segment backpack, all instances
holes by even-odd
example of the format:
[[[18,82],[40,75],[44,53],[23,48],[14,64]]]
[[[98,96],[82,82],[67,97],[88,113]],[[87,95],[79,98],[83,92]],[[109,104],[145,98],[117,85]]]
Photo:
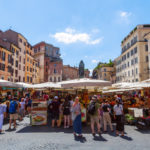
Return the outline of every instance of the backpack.
[[[94,115],[96,109],[95,106],[95,102],[93,102],[89,104],[88,111],[89,114]]]
[[[10,103],[9,113],[13,114],[16,113],[17,108],[18,106],[17,102],[13,101]]]

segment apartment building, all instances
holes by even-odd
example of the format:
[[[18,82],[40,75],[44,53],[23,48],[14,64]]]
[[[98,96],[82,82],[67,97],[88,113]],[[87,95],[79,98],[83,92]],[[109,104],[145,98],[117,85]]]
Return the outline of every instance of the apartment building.
[[[150,26],[149,24],[146,24],[142,25],[138,25],[125,37],[121,43],[121,49],[122,47],[121,55],[117,58],[115,59],[116,67],[116,82],[137,82],[145,80],[149,78],[149,65],[148,46],[148,41],[146,37],[145,37],[150,31]]]
[[[57,82],[62,81],[62,75],[63,63],[61,58],[60,57],[60,52],[59,48],[55,47],[52,45],[45,42],[39,42],[41,43],[37,43],[34,47],[34,54],[35,58],[39,61],[40,73],[40,82]]]
[[[79,78],[79,73],[78,75],[79,69],[76,67],[72,67],[69,65],[64,65],[63,68],[62,80],[70,80]]]
[[[12,53],[10,47],[10,43],[7,42],[0,39],[0,79],[11,81],[12,79]]]
[[[113,67],[108,66],[104,66],[98,69],[98,79],[108,81],[110,81],[115,80],[113,79],[112,78],[112,77],[115,71],[115,68]],[[113,81],[113,82],[114,82],[115,81]]]
[[[8,30],[4,32],[0,31],[0,39],[3,41],[3,45],[5,45],[8,47],[6,48],[12,52],[11,64],[12,63],[11,69],[8,70],[11,70],[11,81],[14,82],[23,82],[32,83],[33,81],[33,74],[36,74],[34,73],[33,72],[33,63],[34,59],[35,59],[33,55],[34,53],[33,47],[32,47],[24,36],[19,33],[16,32],[12,30]],[[39,68],[36,69],[36,70],[38,74]],[[4,43],[4,41],[7,42],[7,45],[5,44]],[[34,81],[36,81],[35,78]],[[38,81],[37,83],[39,83]],[[38,68],[38,65],[37,66]],[[39,79],[39,76],[38,77]]]
[[[18,74],[19,64],[19,53],[20,49],[18,47],[13,44],[11,44],[12,59],[12,77],[11,81],[14,82],[18,82],[19,80]]]

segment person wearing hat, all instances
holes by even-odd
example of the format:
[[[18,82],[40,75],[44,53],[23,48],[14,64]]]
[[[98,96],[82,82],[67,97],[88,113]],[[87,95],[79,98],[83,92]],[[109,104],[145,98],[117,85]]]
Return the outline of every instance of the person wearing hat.
[[[55,96],[53,101],[52,102],[50,106],[52,113],[52,127],[56,126],[55,125],[55,120],[57,123],[57,127],[59,127],[59,114],[60,108],[60,104],[58,100],[58,96]]]
[[[95,131],[94,127],[95,123],[96,123],[99,136],[100,134],[101,136],[100,125],[99,117],[100,119],[99,115],[99,111],[100,105],[97,100],[97,96],[95,95],[93,96],[88,108],[88,113],[89,111],[91,122],[91,126],[92,134],[95,138]]]
[[[6,107],[8,107],[4,104],[1,103],[4,101],[0,100],[0,134],[2,131],[3,122],[5,115],[6,111]]]

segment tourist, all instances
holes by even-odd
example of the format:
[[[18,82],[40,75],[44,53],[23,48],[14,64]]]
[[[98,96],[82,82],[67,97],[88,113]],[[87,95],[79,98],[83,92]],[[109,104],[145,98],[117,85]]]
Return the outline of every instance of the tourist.
[[[5,116],[6,110],[7,105],[6,107],[6,105],[2,104],[2,100],[0,100],[0,134],[2,131],[3,121]]]
[[[116,120],[116,134],[118,137],[120,131],[121,133],[121,135],[124,136],[124,125],[123,116],[124,112],[123,114],[123,108],[122,104],[120,104],[119,100],[116,100],[116,105],[114,107],[114,117]]]
[[[64,128],[69,128],[70,126],[70,105],[71,107],[70,102],[68,98],[69,97],[67,97],[63,104],[63,108],[64,122]]]
[[[27,110],[28,114],[31,114],[31,109],[32,101],[30,97],[26,100],[27,102]]]
[[[92,134],[95,138],[95,131],[94,127],[95,123],[96,123],[99,136],[100,134],[101,136],[100,128],[99,115],[99,111],[100,105],[97,100],[97,96],[95,94],[92,98],[92,99],[89,105],[88,111],[90,115],[91,122],[91,126]]]
[[[25,105],[24,98],[21,98],[21,102],[18,104],[20,104],[19,113],[19,117],[20,121],[22,121],[25,114]]]
[[[10,130],[11,128],[12,120],[14,123],[14,129],[16,129],[16,121],[18,118],[18,112],[17,114],[18,109],[17,98],[15,97],[10,103],[9,111],[10,115],[9,128]]]
[[[74,102],[72,106],[72,115],[73,125],[74,135],[75,137],[77,133],[81,138],[82,136],[82,130],[81,115],[81,107],[79,101],[79,97],[76,97]]]
[[[107,123],[109,125],[112,132],[113,132],[113,127],[112,126],[110,114],[110,105],[109,105],[107,100],[106,99],[102,105],[103,113],[104,129],[104,132],[107,132]]]
[[[60,102],[58,100],[58,96],[55,96],[53,101],[52,102],[50,106],[52,111],[52,127],[55,127],[55,120],[57,123],[57,127],[59,127],[59,123],[60,125],[59,120],[59,114],[60,106]]]

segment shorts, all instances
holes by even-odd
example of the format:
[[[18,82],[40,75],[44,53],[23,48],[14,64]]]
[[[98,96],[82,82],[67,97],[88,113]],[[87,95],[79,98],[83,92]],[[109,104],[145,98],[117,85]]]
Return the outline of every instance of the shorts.
[[[19,114],[22,118],[24,115],[24,109],[20,109],[19,112]]]
[[[99,123],[99,117],[97,116],[91,116],[91,123]]]
[[[18,114],[16,113],[14,114],[10,114],[10,120],[17,120],[18,118]]]
[[[59,120],[59,113],[57,113],[53,112],[52,115],[52,120]]]

